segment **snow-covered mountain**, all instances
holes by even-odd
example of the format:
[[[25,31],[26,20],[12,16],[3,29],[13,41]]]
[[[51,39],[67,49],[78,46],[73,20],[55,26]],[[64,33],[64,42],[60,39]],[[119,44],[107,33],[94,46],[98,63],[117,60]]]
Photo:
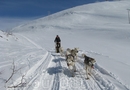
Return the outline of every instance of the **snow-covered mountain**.
[[[7,82],[5,87],[9,87],[18,85],[19,83],[21,84],[15,88],[23,90],[51,90],[49,89],[58,90],[90,90],[130,90],[130,60],[129,62],[130,56],[129,54],[130,50],[130,25],[128,21],[128,14],[127,9],[130,8],[130,0],[123,0],[125,1],[101,2],[79,6],[59,12],[49,16],[35,20],[23,25],[16,27],[11,30],[11,34],[4,36],[3,32],[0,32],[0,35],[5,37],[7,40],[0,39],[1,44],[0,47],[1,52],[0,57],[0,73],[1,77],[0,81],[1,85],[1,90],[4,90],[5,81]],[[55,46],[54,39],[57,34],[61,37],[61,44],[64,49],[69,48],[79,47],[80,50],[78,54],[78,62],[76,62],[77,72],[75,77],[70,77],[68,68],[65,61],[65,57],[62,57],[54,53],[54,48]],[[95,68],[91,77],[90,80],[86,80],[85,72],[83,62],[83,58],[81,58],[82,52],[89,56],[95,58],[96,61]],[[18,71],[9,79],[13,71]],[[11,65],[15,66],[15,69],[13,66],[11,69]]]

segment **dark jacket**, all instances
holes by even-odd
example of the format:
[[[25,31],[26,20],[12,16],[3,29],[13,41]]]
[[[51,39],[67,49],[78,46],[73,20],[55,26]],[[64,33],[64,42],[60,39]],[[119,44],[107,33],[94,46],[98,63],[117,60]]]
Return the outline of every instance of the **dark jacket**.
[[[60,37],[56,37],[54,41],[54,42],[58,43],[61,42]]]

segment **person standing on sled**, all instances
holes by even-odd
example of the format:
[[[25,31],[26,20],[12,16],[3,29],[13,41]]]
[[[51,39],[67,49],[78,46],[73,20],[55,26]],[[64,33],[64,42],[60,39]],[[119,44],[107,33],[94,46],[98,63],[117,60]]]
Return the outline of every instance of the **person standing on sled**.
[[[59,53],[59,49],[61,46],[60,41],[61,43],[61,40],[59,36],[57,35],[54,41],[56,43],[56,47],[54,48],[56,48],[56,52]]]

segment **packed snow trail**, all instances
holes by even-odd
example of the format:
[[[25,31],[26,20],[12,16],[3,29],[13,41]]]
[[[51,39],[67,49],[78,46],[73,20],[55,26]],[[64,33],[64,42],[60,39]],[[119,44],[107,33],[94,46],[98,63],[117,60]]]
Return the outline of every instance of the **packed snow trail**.
[[[98,66],[98,62],[96,62],[95,67],[95,69],[93,70],[89,80],[86,80],[86,73],[84,67],[83,58],[81,58],[81,54],[87,52],[85,51],[79,50],[79,55],[78,59],[76,63],[77,72],[75,73],[75,77],[72,77],[66,63],[65,57],[60,57],[62,56],[58,53],[55,53],[54,49],[49,51],[43,51],[45,52],[40,60],[38,60],[40,58],[36,58],[37,60],[37,62],[31,66],[30,67],[26,72],[25,78],[26,82],[24,86],[22,87],[18,87],[18,89],[29,90],[80,90],[78,89],[85,90],[120,90],[122,89],[125,90],[130,90],[129,88],[128,88],[120,82],[110,73],[99,65]],[[38,49],[45,50],[40,46],[28,38],[24,36],[21,35],[22,37],[28,41]],[[18,60],[15,61],[18,63],[21,61],[21,63],[26,60],[23,60],[29,58],[29,56],[33,53],[38,53],[36,52],[31,52],[27,54],[26,54]],[[21,79],[21,77],[16,80],[15,80],[14,84],[17,84]],[[86,53],[89,54],[95,55],[95,53],[89,52]],[[98,54],[101,58],[105,56]],[[42,54],[40,51],[39,54]],[[107,58],[106,55],[105,58]],[[120,89],[120,86],[122,88]],[[21,60],[22,58],[22,61]]]
[[[99,67],[98,63],[95,64],[95,68],[92,72],[92,75],[91,75],[89,80],[86,80],[86,73],[84,69],[83,58],[79,57],[76,63],[76,67],[77,71],[75,75],[75,77],[72,77],[66,63],[65,58],[66,57],[61,57],[61,55],[56,53],[53,51],[49,51],[44,54],[41,60],[40,60],[35,64],[26,72],[26,76],[25,78],[27,83],[26,84],[24,87],[19,87],[17,89],[19,88],[20,89],[22,88],[22,90],[80,90],[78,89],[83,90],[121,90],[120,87],[124,89],[122,90],[130,90],[130,89],[129,89],[118,81],[106,70],[100,66]],[[19,80],[20,82],[20,78],[19,78],[15,81],[16,84]],[[84,53],[82,52],[80,51],[80,53]]]
[[[86,80],[86,76],[85,71],[83,66],[84,66],[82,61],[78,62],[76,64],[77,70],[76,75],[75,77],[71,77],[70,72],[66,64],[65,58],[60,56],[60,55],[53,52],[52,55],[51,53],[53,59],[51,60],[50,61],[50,62],[44,73],[41,77],[38,82],[39,83],[37,87],[36,86],[33,90],[65,90],[80,90],[78,89],[85,90],[116,90],[120,90],[120,87],[124,89],[125,90],[130,90],[124,86],[111,76],[106,70],[102,68],[97,64],[95,64],[95,69],[93,71],[92,75],[91,75],[89,80]],[[82,60],[82,58],[78,58],[80,59]],[[31,90],[30,88],[29,90]],[[106,72],[108,73],[105,73]]]
[[[66,63],[65,58],[60,56],[61,55],[56,54],[55,56],[53,53],[54,58],[51,63],[50,65],[51,65],[49,69],[49,74],[54,76],[50,79],[51,84],[49,84],[51,88],[48,89],[55,90],[76,90],[80,89],[84,90],[88,89],[86,90],[95,90],[96,87],[96,90],[120,90],[120,87],[124,89],[125,90],[130,90],[125,86],[123,85],[107,72],[105,69],[101,68],[98,64],[95,64],[95,69],[93,70],[92,77],[91,75],[89,80],[84,79],[86,78],[85,71],[83,68],[84,68],[83,62],[81,62],[81,61],[76,63],[77,70],[76,75],[75,77],[71,77],[70,75],[70,71],[69,71],[67,66]],[[78,58],[80,59],[82,60],[82,58]],[[48,76],[45,77],[48,78]],[[106,75],[106,71],[107,73]]]

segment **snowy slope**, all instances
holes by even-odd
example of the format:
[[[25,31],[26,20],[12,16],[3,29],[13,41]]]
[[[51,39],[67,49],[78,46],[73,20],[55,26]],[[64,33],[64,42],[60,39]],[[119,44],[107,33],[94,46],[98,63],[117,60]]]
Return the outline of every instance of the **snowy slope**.
[[[18,71],[7,84],[6,86],[14,86],[18,84],[21,80],[22,76],[24,76],[24,82],[16,89],[27,90],[80,90],[124,90],[130,90],[130,60],[129,62],[130,56],[129,54],[130,50],[130,26],[128,23],[127,8],[130,8],[130,0],[126,0],[124,1],[102,2],[75,7],[67,10],[62,11],[46,17],[35,20],[25,25],[21,25],[11,30],[13,34],[8,37],[4,36],[8,39],[8,41],[0,39],[1,44],[0,47],[1,51],[0,58],[1,58],[0,62],[1,68],[0,66],[1,84],[1,89],[4,90],[4,81],[6,81],[12,72],[11,65],[13,65],[13,60],[17,68],[15,69],[21,68]],[[80,50],[78,54],[79,56],[76,65],[78,72],[76,72],[76,76],[72,78],[69,74],[69,71],[65,61],[65,57],[61,57],[60,55],[54,53],[54,39],[57,34],[61,37],[62,42],[62,46],[64,49],[69,48],[79,47]],[[92,75],[89,80],[85,80],[85,72],[83,62],[83,58],[81,58],[82,52],[92,57],[96,60],[95,68]]]

